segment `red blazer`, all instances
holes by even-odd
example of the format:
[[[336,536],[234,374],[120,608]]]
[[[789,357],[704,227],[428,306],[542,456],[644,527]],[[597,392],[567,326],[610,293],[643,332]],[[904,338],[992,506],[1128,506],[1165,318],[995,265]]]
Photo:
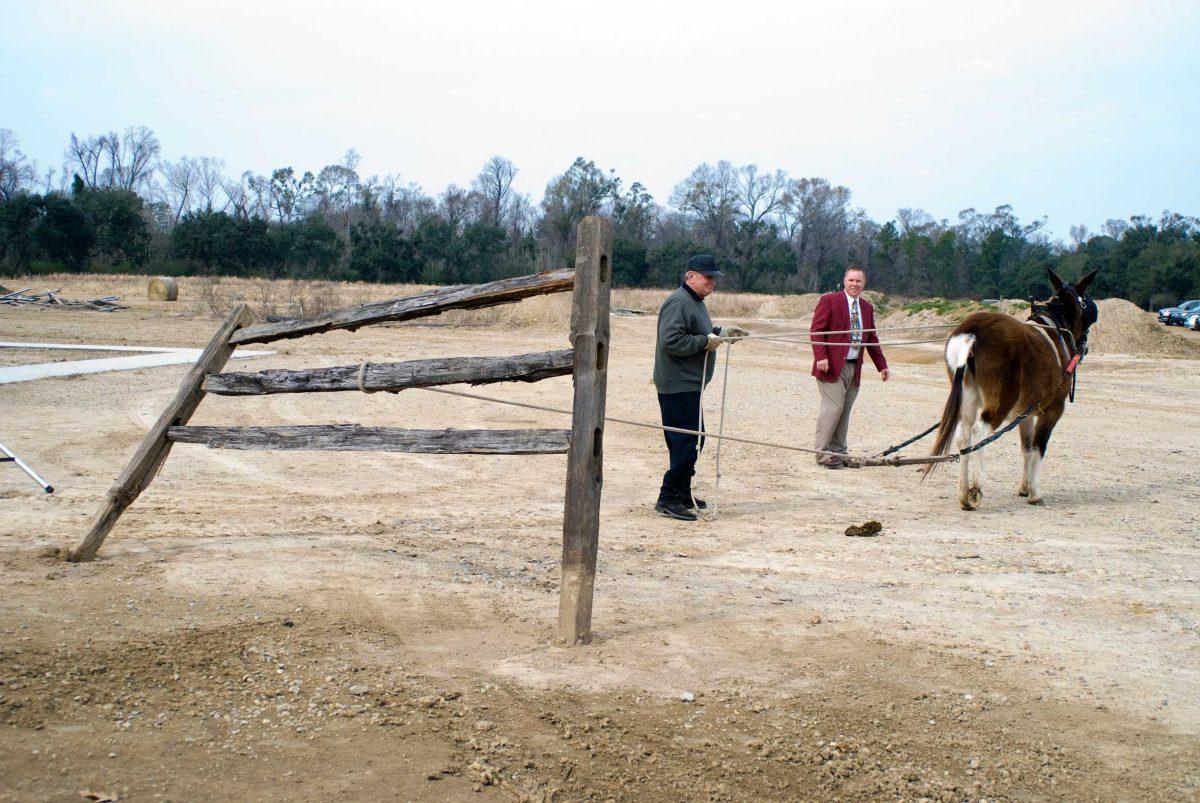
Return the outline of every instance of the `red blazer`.
[[[850,318],[847,297],[843,291],[823,295],[818,302],[810,329],[810,338],[813,342],[814,359],[811,374],[821,381],[834,382],[841,375],[851,341],[851,334],[821,334],[825,332],[850,330]],[[854,382],[856,386],[860,384],[863,353],[868,354],[878,371],[883,371],[887,366],[876,331],[863,332],[858,361],[855,365]],[[875,329],[875,323],[872,305],[861,295],[858,299],[863,329]],[[828,358],[830,367],[828,372],[819,372],[815,363]],[[846,347],[832,344],[848,344]]]

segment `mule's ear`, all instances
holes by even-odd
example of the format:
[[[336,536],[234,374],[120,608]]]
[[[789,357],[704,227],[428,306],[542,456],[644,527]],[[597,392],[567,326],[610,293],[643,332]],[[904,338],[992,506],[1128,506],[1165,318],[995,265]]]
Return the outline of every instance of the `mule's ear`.
[[[1058,275],[1051,269],[1047,267],[1046,269],[1049,280],[1055,292],[1056,293],[1062,290],[1064,283]]]
[[[1086,293],[1087,289],[1092,281],[1098,273],[1099,269],[1096,269],[1087,274],[1076,283],[1077,292],[1082,295]]]

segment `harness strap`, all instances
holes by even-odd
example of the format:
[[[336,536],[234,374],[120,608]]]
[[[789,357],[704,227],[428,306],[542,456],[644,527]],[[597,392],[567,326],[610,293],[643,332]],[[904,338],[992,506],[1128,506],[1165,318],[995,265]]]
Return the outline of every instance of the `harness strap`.
[[[1052,328],[1056,331],[1062,351],[1066,353],[1069,359],[1070,354],[1063,339],[1058,327],[1049,322],[1045,316],[1039,315],[1038,317],[1043,323],[1039,324],[1032,320],[1029,320],[1024,323],[1033,327],[1041,334],[1053,351],[1060,368],[1063,367],[1064,361],[1063,353],[1055,345],[1046,330],[1048,328]]]
[[[1030,404],[1024,412],[1004,427],[998,430],[991,435],[977,443],[960,450],[957,455],[961,456],[966,455],[984,447],[997,439],[1023,422],[1032,412],[1035,408],[1035,404]]]
[[[1078,374],[1077,369],[1083,357],[1086,346],[1086,331],[1080,347],[1076,347],[1075,339],[1072,332],[1056,324],[1047,316],[1039,313],[1036,317],[1043,323],[1038,323],[1031,319],[1024,322],[1038,329],[1050,344],[1063,371],[1064,381],[1069,379],[1068,396],[1070,403],[1074,402]],[[1045,329],[1054,329],[1058,337],[1062,352],[1068,357],[1068,362],[1064,366],[1062,357],[1047,334]],[[1068,347],[1063,337],[1064,333],[1070,338],[1072,347]]]
[[[885,457],[906,447],[930,434],[939,428],[941,423],[939,420],[927,429],[903,442],[890,447],[876,456],[878,457]]]

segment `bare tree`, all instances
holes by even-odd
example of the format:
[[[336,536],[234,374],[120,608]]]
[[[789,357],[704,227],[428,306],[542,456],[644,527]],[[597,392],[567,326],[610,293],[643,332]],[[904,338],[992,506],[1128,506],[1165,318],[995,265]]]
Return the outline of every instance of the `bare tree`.
[[[102,186],[135,191],[141,190],[152,178],[154,162],[160,151],[158,139],[152,131],[144,126],[132,126],[119,133],[113,132],[97,137],[93,136],[81,139],[72,131],[66,152],[67,168],[78,174],[86,187],[94,189]]]
[[[325,166],[316,177],[314,191],[318,211],[328,219],[337,222],[340,231],[348,238],[351,212],[359,198],[361,184],[357,172],[347,165],[358,163],[357,155],[352,149],[343,164]]]
[[[776,212],[783,202],[788,183],[785,172],[777,169],[774,173],[760,173],[756,165],[750,164],[736,169],[736,187],[738,211],[747,223],[756,228],[770,215]]]
[[[503,226],[512,195],[512,183],[518,171],[511,161],[501,156],[497,155],[489,159],[473,182],[472,187],[480,197],[483,207],[481,216],[484,221],[497,226]]]
[[[52,167],[47,167],[41,179],[42,183],[43,193],[48,194],[56,190],[55,181],[56,169]],[[57,190],[61,192],[66,189],[63,185],[65,177],[65,172],[60,178],[58,182]]]
[[[701,235],[707,243],[718,249],[723,249],[732,238],[735,218],[740,203],[737,172],[728,161],[719,161],[715,166],[705,163],[697,167],[689,177],[675,187],[671,196],[671,204],[695,218]]]
[[[106,149],[105,137],[91,136],[81,140],[73,131],[70,135],[69,147],[64,154],[67,161],[65,167],[79,176],[86,188],[94,189],[99,186],[102,157]]]
[[[435,212],[435,202],[422,191],[419,185],[413,183],[401,184],[400,176],[388,175],[380,182],[379,193],[380,216],[385,220],[394,223],[403,234],[411,234],[423,218]]]
[[[975,246],[981,243],[987,232],[989,224],[987,216],[979,213],[972,207],[958,212],[958,223],[955,228],[959,236],[964,242]]]
[[[468,190],[451,183],[438,198],[438,213],[452,228],[456,232],[461,232],[464,226],[472,221],[472,199],[471,194]]]
[[[625,238],[643,244],[648,244],[660,214],[660,209],[642,183],[635,181],[626,192],[614,199],[613,208],[614,225],[616,233]]]
[[[902,208],[897,211],[897,220],[900,226],[900,230],[902,235],[927,233],[932,227],[934,223],[934,218],[922,209],[916,208]]]
[[[510,198],[506,215],[508,230],[510,238],[515,241],[535,230],[538,222],[537,207],[532,204],[527,194],[513,192]]]
[[[226,198],[225,210],[238,219],[244,220],[250,218],[250,207],[251,201],[247,191],[244,176],[242,180],[235,180],[231,178],[221,178],[221,188]]]
[[[814,177],[790,181],[784,198],[780,206],[780,217],[796,255],[797,265],[796,288],[814,292],[820,289],[823,274],[829,272],[836,258],[847,250],[847,233],[850,225],[847,207],[850,199],[850,190],[843,186],[832,186],[826,179]]]
[[[30,162],[19,148],[18,138],[10,129],[0,128],[0,200],[8,201],[36,180],[36,169],[34,164]]]
[[[881,225],[870,218],[866,210],[861,208],[855,208],[848,214],[851,259],[869,269],[875,246],[876,238],[882,229]]]
[[[108,166],[101,175],[101,179],[106,181],[107,186],[135,192],[148,183],[152,175],[154,161],[160,150],[160,144],[154,133],[145,126],[130,126],[120,133],[112,132],[101,138],[102,150],[108,161]]]
[[[190,157],[184,156],[174,163],[164,161],[158,162],[158,172],[161,178],[161,184],[156,186],[155,193],[170,211],[167,223],[169,229],[177,225],[184,214],[191,209],[199,178],[199,161]]]
[[[378,175],[373,175],[360,179],[358,190],[358,195],[356,203],[357,213],[356,217],[368,216],[372,218],[378,218],[380,213],[380,198],[382,187],[382,181]]]
[[[224,211],[228,208],[231,198],[225,187],[227,180],[224,174],[225,162],[217,157],[201,156],[198,161],[195,191],[197,203],[207,212]],[[218,206],[217,201],[219,193],[225,195],[225,201]]]
[[[242,183],[246,191],[246,202],[247,216],[270,220],[273,209],[272,179],[266,176],[256,175],[249,171],[245,171],[242,177]]]

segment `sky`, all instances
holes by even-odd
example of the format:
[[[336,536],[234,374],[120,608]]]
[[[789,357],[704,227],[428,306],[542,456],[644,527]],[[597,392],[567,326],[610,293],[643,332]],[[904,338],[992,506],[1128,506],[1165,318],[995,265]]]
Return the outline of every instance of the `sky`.
[[[143,124],[157,133],[166,159],[201,155],[223,158],[231,175],[286,166],[316,172],[353,148],[361,155],[360,175],[397,173],[435,195],[451,182],[467,186],[489,156],[504,155],[520,169],[515,186],[538,202],[548,181],[581,155],[630,183],[640,180],[661,204],[697,165],[722,159],[849,186],[853,203],[881,222],[908,206],[954,221],[959,210],[1011,204],[1022,220],[1046,216],[1050,233],[1065,240],[1073,223],[1096,229],[1107,219],[1171,211],[1200,216],[1200,3],[1192,2],[900,2],[548,2],[256,2],[73,2],[4,0],[0,30],[0,127],[14,130],[24,152],[42,167],[59,167],[71,131],[83,136]]]

